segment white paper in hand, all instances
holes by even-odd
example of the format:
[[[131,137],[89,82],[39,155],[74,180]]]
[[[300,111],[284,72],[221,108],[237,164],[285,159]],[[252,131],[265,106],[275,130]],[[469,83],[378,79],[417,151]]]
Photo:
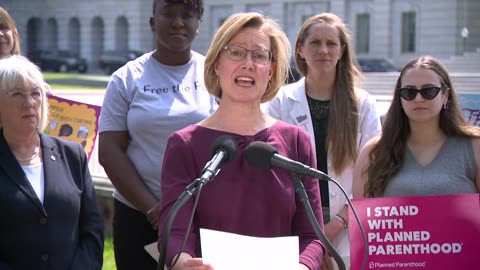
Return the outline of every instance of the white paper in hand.
[[[201,246],[203,261],[212,265],[217,270],[266,270],[270,269],[275,270],[287,270],[298,269],[299,265],[299,241],[297,236],[267,238],[263,238],[246,236],[205,229],[200,229]]]
[[[150,256],[156,260],[158,263],[159,257],[159,252],[157,248],[158,242],[157,244],[157,241],[150,244],[144,246],[144,248]]]

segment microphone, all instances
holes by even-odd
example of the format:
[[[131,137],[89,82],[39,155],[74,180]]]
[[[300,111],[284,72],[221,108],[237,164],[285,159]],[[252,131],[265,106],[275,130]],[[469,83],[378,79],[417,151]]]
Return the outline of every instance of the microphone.
[[[329,180],[339,185],[336,181],[326,174],[301,163],[279,155],[277,150],[271,145],[264,142],[256,141],[248,145],[245,151],[245,160],[253,167],[261,169],[269,169],[273,167],[283,168],[293,172],[293,180],[295,191],[303,205],[307,216],[317,236],[325,246],[327,250],[332,256],[336,262],[339,269],[344,270],[346,269],[345,264],[340,256],[321,229],[315,216],[312,208],[308,199],[308,196],[299,175],[311,176],[323,180]]]
[[[235,140],[230,136],[226,135],[222,135],[217,138],[212,144],[211,148],[212,158],[205,166],[199,179],[202,184],[206,184],[216,176],[220,170],[219,168],[220,164],[224,164],[230,162],[228,161],[234,160],[237,154],[238,150],[237,144]]]
[[[256,168],[263,169],[268,169],[273,167],[277,167],[281,168],[286,169],[295,173],[302,175],[312,176],[321,180],[331,180],[331,177],[324,173],[318,170],[312,168],[304,164],[297,161],[292,160],[288,158],[278,154],[278,151],[271,145],[264,142],[259,141],[255,141],[248,145],[245,151],[245,157],[248,163],[252,166]]]
[[[238,151],[238,147],[236,142],[231,136],[223,135],[215,139],[211,147],[212,158],[205,166],[200,177],[196,179],[186,187],[184,192],[179,196],[169,212],[163,229],[163,237],[161,242],[161,246],[159,250],[159,256],[157,266],[157,270],[163,270],[166,262],[166,252],[168,245],[169,232],[174,219],[181,207],[196,193],[200,193],[201,188],[215,177],[220,170],[219,166],[235,159]]]

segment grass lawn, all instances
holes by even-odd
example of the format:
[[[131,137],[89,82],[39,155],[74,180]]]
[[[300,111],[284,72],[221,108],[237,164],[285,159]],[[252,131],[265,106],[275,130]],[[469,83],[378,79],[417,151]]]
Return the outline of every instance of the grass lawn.
[[[47,73],[43,73],[45,79],[54,90],[105,90],[106,85],[109,77],[105,76],[83,74],[69,73]],[[104,244],[103,265],[102,270],[116,270],[115,260],[114,259],[113,240],[111,234],[106,234],[105,237]]]
[[[104,246],[104,251],[103,260],[104,258],[102,270],[116,270],[116,267],[114,257],[113,244],[112,237],[113,236],[109,235],[105,237]]]
[[[54,90],[105,90],[107,84],[110,77],[102,75],[81,74],[75,73],[55,73],[45,72],[43,74],[45,79]]]

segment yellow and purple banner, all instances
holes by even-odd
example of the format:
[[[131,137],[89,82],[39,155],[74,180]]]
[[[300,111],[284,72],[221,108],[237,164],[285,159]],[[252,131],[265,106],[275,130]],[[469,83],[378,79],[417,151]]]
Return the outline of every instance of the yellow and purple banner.
[[[361,199],[354,199],[353,203],[366,234],[368,257],[366,269],[387,270],[387,269],[424,270],[479,269],[480,239],[480,194],[469,194],[414,197],[400,197]],[[364,243],[360,229],[351,210],[349,216],[349,228],[351,263],[351,270],[360,270],[362,265],[364,256]]]
[[[98,119],[101,107],[58,97],[53,95],[48,95],[49,111],[49,122],[43,133],[58,137],[68,140],[78,142],[83,146],[88,158],[90,158],[94,148],[98,127]]]

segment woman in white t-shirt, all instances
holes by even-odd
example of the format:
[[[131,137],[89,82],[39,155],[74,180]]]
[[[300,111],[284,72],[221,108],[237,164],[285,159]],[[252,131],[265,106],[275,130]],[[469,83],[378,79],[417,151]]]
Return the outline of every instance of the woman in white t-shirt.
[[[115,209],[113,223],[113,242],[117,269],[156,269],[156,261],[145,252],[144,246],[157,240],[157,235],[160,194],[160,178],[167,139],[170,134],[186,126],[200,121],[212,113],[217,107],[216,100],[206,90],[203,77],[204,71],[204,56],[191,50],[192,42],[197,34],[204,8],[203,0],[153,0],[153,15],[149,20],[151,30],[156,36],[156,49],[128,63],[113,74],[108,85],[99,121],[99,160],[115,188],[114,199]]]

